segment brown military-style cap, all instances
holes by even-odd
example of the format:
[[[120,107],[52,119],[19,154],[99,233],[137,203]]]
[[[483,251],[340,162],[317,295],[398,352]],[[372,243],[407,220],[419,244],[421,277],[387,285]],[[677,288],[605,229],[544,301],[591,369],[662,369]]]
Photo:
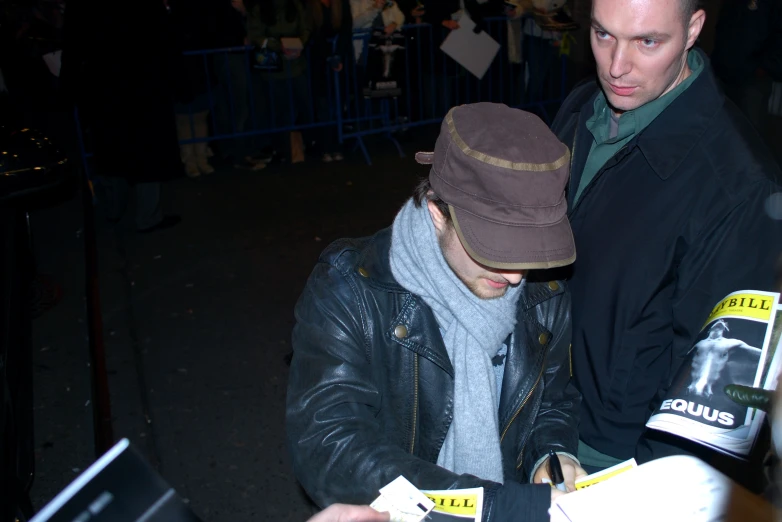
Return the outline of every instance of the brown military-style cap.
[[[537,116],[502,104],[476,103],[452,108],[444,119],[433,153],[417,153],[417,162],[432,165],[429,177],[432,189],[449,207],[454,226],[464,248],[475,261],[492,268],[511,270],[551,268],[570,264],[576,259],[575,246],[567,214],[565,191],[569,176],[570,151]]]

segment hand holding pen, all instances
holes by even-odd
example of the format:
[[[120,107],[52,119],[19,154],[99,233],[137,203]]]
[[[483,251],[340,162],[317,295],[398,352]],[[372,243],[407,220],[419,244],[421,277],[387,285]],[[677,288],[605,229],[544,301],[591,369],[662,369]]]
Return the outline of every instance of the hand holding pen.
[[[564,455],[557,455],[554,451],[550,451],[548,455],[548,459],[541,465],[537,469],[533,477],[533,483],[539,483],[548,482],[554,486],[558,484],[562,484],[563,488],[556,488],[562,491],[575,491],[575,480],[587,475],[586,471],[574,460]],[[556,473],[560,473],[556,478],[552,475]]]
[[[561,465],[558,457],[553,450],[550,450],[547,464],[552,487],[564,492],[568,490],[565,484],[565,481]]]

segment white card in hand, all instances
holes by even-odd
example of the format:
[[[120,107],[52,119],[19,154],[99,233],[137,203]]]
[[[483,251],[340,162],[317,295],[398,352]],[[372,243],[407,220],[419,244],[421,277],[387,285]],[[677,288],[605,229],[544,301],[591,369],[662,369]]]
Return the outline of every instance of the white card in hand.
[[[391,522],[421,522],[434,507],[434,503],[407,480],[403,476],[399,477],[384,487],[380,489],[380,496],[369,506],[378,511],[389,513]]]

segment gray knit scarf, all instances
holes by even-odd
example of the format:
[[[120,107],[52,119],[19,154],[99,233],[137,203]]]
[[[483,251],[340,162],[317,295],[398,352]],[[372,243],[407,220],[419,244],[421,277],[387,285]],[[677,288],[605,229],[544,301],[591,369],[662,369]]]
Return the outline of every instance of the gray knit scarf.
[[[500,445],[496,378],[491,361],[515,326],[520,286],[509,287],[504,297],[488,300],[480,299],[458,279],[446,262],[436,236],[434,225],[426,205],[416,209],[412,199],[405,204],[393,222],[390,264],[394,276],[401,286],[421,298],[431,308],[443,334],[443,339],[455,373],[453,419],[438,457],[437,464],[458,474],[471,474],[486,480],[503,483],[503,475]]]

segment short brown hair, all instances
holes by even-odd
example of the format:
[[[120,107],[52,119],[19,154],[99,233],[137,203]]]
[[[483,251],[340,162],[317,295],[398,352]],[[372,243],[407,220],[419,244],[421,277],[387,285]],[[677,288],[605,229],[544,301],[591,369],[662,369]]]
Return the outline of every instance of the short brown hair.
[[[689,24],[690,19],[693,14],[700,9],[700,0],[680,0],[685,24]]]
[[[428,177],[422,178],[414,190],[413,198],[415,206],[420,208],[425,202],[432,201],[437,207],[449,223],[451,222],[451,216],[448,206],[432,189],[430,181]]]

